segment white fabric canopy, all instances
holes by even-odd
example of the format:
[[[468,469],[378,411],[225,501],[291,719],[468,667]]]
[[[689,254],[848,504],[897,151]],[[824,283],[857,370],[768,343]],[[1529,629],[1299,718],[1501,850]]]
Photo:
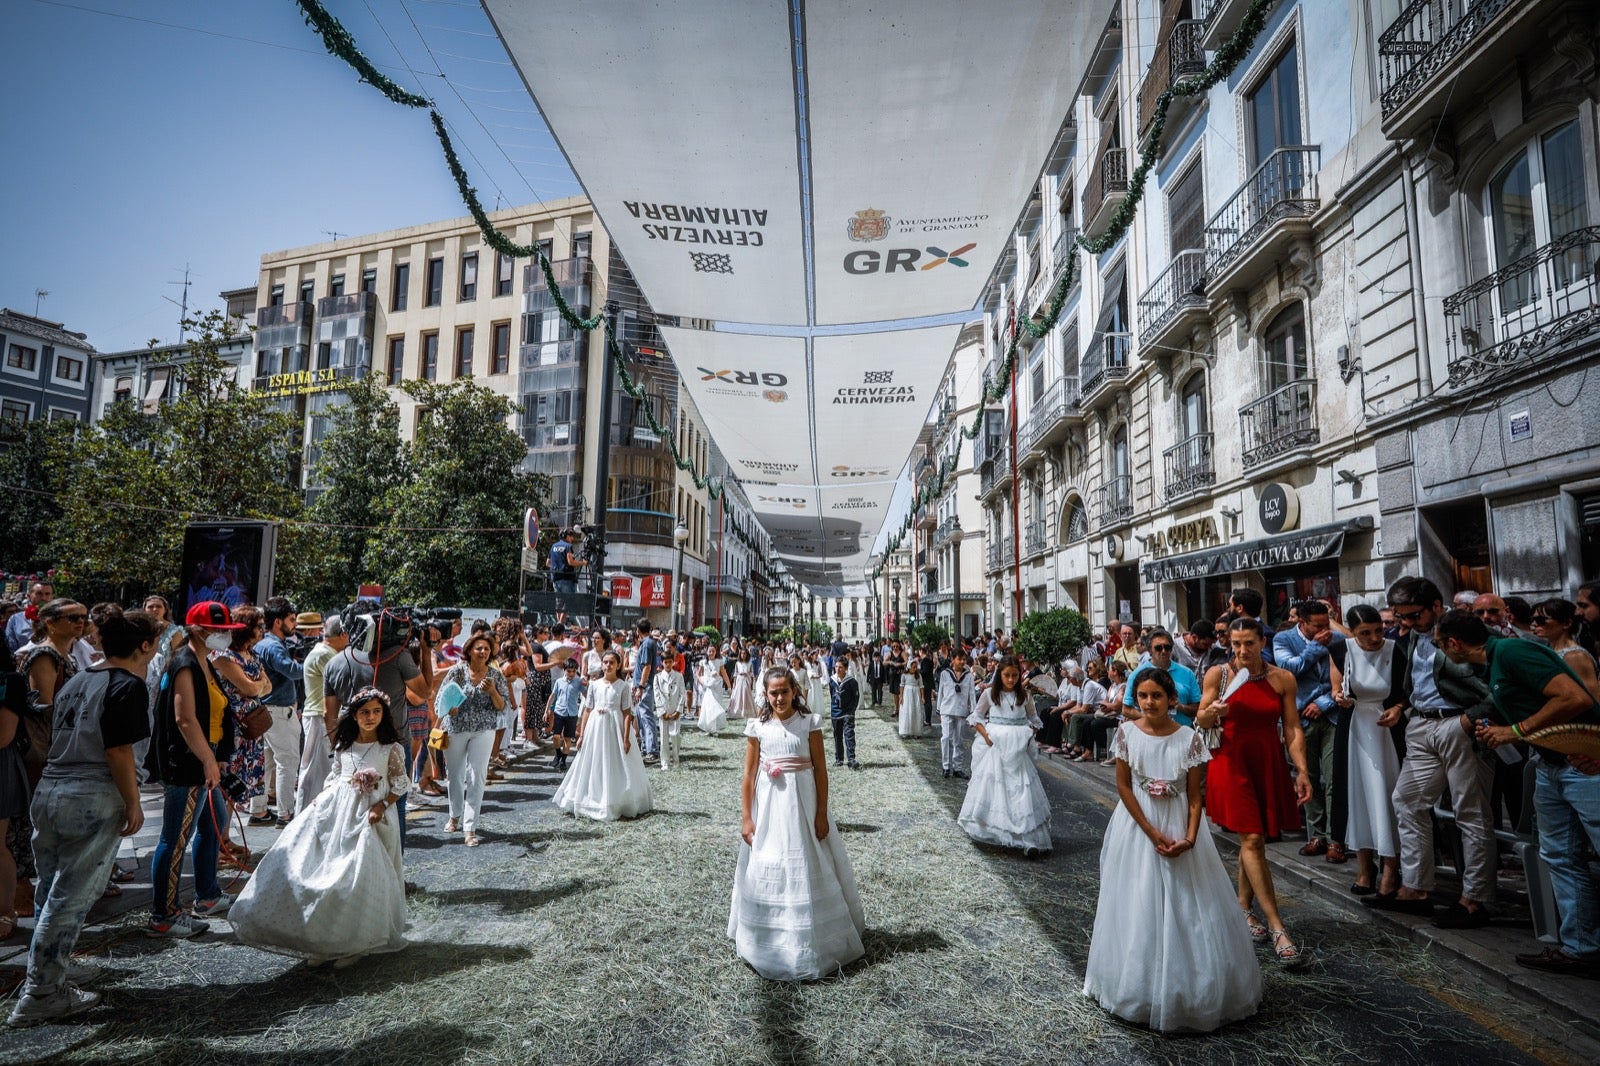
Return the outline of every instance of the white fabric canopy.
[[[846,0],[484,0],[495,27],[635,278],[658,314],[713,324],[707,329],[665,328],[665,339],[700,413],[795,577],[823,595],[861,588],[869,551],[948,360],[961,322],[971,317],[1069,107],[1114,0],[881,0],[870,5]]]

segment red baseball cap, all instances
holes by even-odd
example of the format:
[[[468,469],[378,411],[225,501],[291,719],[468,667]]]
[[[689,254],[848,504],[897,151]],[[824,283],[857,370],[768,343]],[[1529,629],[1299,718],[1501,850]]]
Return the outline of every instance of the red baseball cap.
[[[185,621],[187,625],[222,630],[237,630],[245,628],[242,624],[234,623],[231,618],[231,614],[227,606],[217,601],[202,601],[193,605],[188,609]]]

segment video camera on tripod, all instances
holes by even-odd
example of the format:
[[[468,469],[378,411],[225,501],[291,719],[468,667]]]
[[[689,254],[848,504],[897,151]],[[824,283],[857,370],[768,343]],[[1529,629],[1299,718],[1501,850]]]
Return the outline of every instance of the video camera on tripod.
[[[427,608],[408,605],[398,605],[386,608],[374,601],[366,600],[349,605],[340,614],[353,649],[370,656],[375,649],[381,652],[404,646],[416,635],[432,646],[447,640],[454,624],[463,617],[460,608],[437,607]]]

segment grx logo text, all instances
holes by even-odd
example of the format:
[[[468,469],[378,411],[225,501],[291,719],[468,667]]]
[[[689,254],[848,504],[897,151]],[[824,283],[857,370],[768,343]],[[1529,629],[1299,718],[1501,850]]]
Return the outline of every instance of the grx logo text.
[[[977,246],[974,241],[949,251],[931,245],[924,249],[908,248],[892,248],[881,253],[875,250],[866,249],[849,252],[844,256],[843,267],[847,273],[858,275],[885,273],[927,271],[946,264],[964,269],[970,262],[963,257]],[[923,262],[924,252],[930,258]]]
[[[703,374],[702,381],[717,381],[727,384],[736,384],[754,386],[780,387],[789,383],[786,375],[774,372],[735,371],[730,369],[713,370],[703,367],[696,367]]]

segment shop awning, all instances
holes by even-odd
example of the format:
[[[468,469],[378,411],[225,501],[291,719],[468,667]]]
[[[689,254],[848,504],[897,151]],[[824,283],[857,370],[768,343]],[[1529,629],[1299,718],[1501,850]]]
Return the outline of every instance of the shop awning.
[[[1146,562],[1142,568],[1143,581],[1150,583],[1185,581],[1240,572],[1301,565],[1340,556],[1346,534],[1369,531],[1373,524],[1370,517],[1363,516],[1341,523],[1314,528],[1215,549]]]

